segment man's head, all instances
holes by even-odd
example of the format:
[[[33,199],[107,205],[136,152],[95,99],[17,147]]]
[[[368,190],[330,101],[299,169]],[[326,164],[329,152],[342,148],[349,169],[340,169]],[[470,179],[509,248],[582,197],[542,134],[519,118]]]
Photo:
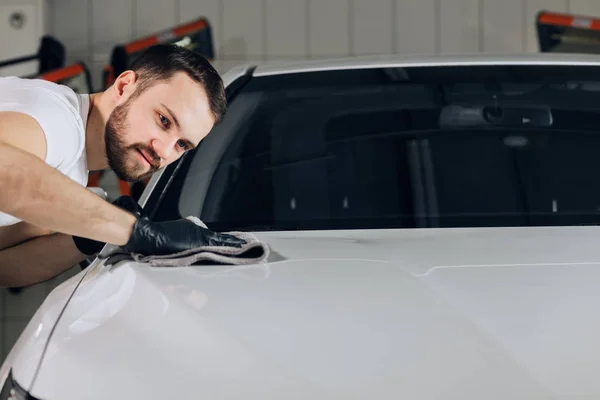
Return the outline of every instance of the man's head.
[[[157,45],[148,49],[137,58],[128,71],[121,74],[110,89],[115,106],[107,120],[105,132],[106,154],[109,165],[120,179],[127,181],[136,181],[144,178],[181,157],[184,152],[194,148],[224,116],[226,109],[226,100],[222,80],[217,72],[205,58],[197,53],[175,45]]]

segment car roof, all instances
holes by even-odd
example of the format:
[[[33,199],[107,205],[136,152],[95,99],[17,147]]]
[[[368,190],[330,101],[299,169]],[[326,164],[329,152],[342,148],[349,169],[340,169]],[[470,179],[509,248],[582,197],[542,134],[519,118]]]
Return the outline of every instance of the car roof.
[[[600,65],[600,55],[585,54],[533,53],[511,54],[481,54],[447,55],[410,55],[390,54],[314,60],[284,61],[252,65],[255,69],[252,76],[263,76],[293,73],[332,70],[381,68],[390,67],[437,66],[466,65],[496,65],[500,64],[511,65]]]
[[[248,63],[237,65],[222,75],[226,87],[241,76],[250,74],[255,77],[307,72],[396,67],[442,66],[489,65],[531,65],[600,66],[600,55],[567,53],[528,53],[506,54],[474,53],[476,54],[446,55],[417,55],[383,54],[378,55],[308,60],[274,61],[254,64]]]

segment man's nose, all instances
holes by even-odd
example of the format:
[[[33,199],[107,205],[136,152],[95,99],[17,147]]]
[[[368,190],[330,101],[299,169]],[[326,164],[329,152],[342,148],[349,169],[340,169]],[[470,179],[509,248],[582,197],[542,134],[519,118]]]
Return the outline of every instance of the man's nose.
[[[161,139],[154,139],[151,143],[152,147],[156,153],[162,160],[166,161],[170,160],[170,158],[173,154],[174,149],[177,139],[173,138],[163,138]]]

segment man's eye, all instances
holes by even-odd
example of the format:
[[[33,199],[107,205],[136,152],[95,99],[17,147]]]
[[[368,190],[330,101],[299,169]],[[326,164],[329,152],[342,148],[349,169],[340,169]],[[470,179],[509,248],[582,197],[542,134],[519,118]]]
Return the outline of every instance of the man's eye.
[[[163,125],[168,128],[169,124],[169,120],[165,117],[162,115],[160,115],[160,120]]]
[[[186,142],[182,140],[178,140],[177,145],[182,148],[184,149],[187,148],[187,144]]]

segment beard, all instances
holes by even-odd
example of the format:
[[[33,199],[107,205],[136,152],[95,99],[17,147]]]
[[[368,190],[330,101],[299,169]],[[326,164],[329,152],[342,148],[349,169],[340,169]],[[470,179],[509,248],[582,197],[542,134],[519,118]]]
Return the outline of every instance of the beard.
[[[150,176],[160,168],[160,158],[152,148],[147,145],[142,143],[126,144],[123,138],[124,134],[127,130],[127,117],[131,102],[130,98],[124,103],[117,106],[112,112],[108,119],[105,130],[106,155],[108,164],[118,178],[123,181],[132,182],[143,180]],[[151,158],[149,168],[138,159],[139,151],[142,150]]]

